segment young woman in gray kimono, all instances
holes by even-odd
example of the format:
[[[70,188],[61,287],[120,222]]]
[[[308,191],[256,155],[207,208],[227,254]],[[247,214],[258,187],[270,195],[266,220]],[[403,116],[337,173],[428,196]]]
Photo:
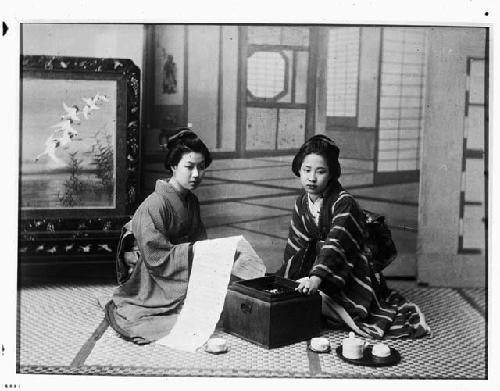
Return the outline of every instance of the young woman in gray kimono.
[[[198,199],[192,192],[200,183],[206,169],[212,161],[208,148],[195,133],[188,129],[184,129],[169,139],[165,161],[165,168],[173,174],[169,180],[157,180],[154,193],[151,193],[138,208],[130,222],[124,227],[117,253],[117,272],[119,285],[114,292],[112,299],[105,307],[106,317],[113,328],[124,338],[140,344],[148,343],[160,339],[169,333],[176,320],[186,294],[192,259],[192,247],[195,241],[206,239],[206,231],[201,220]]]

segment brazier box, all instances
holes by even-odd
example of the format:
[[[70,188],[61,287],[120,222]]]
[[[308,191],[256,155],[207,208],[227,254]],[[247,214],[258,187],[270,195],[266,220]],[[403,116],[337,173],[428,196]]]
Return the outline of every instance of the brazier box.
[[[319,294],[307,295],[294,291],[299,284],[295,281],[276,276],[267,276],[249,280],[243,280],[232,283],[228,288],[223,314],[223,328],[227,332],[267,348],[275,348],[311,338],[318,335],[321,329],[321,298]]]

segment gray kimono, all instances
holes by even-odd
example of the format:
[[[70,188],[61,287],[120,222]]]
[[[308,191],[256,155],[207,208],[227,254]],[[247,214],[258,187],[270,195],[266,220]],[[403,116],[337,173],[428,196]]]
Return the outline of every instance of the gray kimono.
[[[138,260],[130,274],[119,270],[122,260],[118,259],[118,276],[120,285],[114,292],[112,300],[106,305],[106,317],[113,328],[125,338],[138,343],[147,343],[159,339],[168,334],[175,323],[187,291],[190,268],[192,260],[192,246],[195,241],[206,239],[206,232],[200,218],[199,204],[196,196],[191,192],[181,195],[166,181],[160,180],[156,182],[155,190],[138,208],[128,226],[132,233],[139,252]],[[119,248],[118,258],[121,256]]]

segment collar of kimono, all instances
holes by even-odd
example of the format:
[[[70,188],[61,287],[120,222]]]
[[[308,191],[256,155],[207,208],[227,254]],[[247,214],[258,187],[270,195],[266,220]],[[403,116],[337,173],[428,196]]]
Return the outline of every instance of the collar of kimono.
[[[323,201],[323,194],[317,197],[316,200],[313,201],[310,196],[311,195],[307,194],[308,202],[308,203],[314,207],[319,207]]]
[[[328,233],[330,228],[331,215],[331,207],[330,207],[339,194],[343,189],[340,183],[336,180],[332,180],[332,181],[327,188],[323,194],[324,200],[324,205],[328,206],[323,208],[322,207],[319,219],[319,226],[324,236]]]
[[[180,198],[184,199],[188,196],[189,192],[188,190],[184,193],[179,192],[179,191],[166,180],[157,180],[156,183],[155,187],[155,191],[159,193],[173,193],[177,194]]]

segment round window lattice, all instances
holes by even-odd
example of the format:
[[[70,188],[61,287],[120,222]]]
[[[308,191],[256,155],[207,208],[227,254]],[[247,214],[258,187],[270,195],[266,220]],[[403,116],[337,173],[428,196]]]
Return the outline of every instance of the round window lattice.
[[[247,90],[250,96],[255,99],[276,100],[280,98],[286,94],[288,89],[288,63],[287,59],[283,53],[279,51],[256,51],[248,56],[247,71]]]

